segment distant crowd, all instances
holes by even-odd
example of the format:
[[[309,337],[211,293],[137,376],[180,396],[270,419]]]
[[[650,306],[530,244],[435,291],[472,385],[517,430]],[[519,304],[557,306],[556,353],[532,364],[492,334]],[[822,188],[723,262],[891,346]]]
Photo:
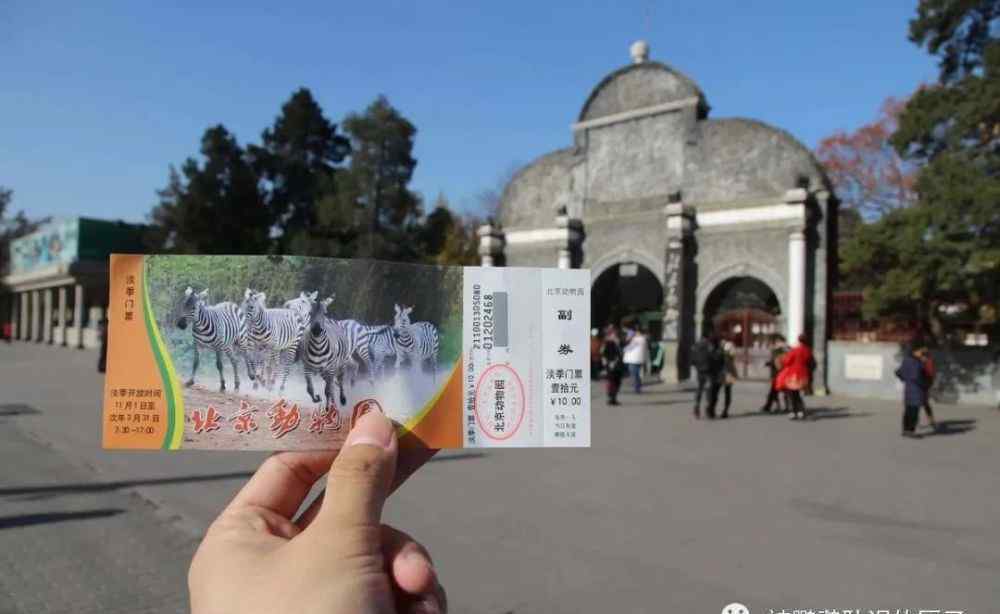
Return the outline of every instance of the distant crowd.
[[[591,331],[591,370],[592,380],[604,375],[608,405],[619,406],[618,395],[625,377],[630,378],[635,394],[641,394],[644,375],[655,375],[663,369],[664,354],[660,343],[649,338],[640,325],[626,321],[621,328],[613,324],[608,325],[601,335],[597,328]],[[810,415],[802,396],[811,393],[816,361],[805,336],[800,335],[791,347],[782,335],[776,334],[767,338],[770,384],[763,404],[758,411],[762,413],[788,413],[792,420],[805,420]],[[690,363],[696,375],[697,387],[695,391],[693,415],[696,420],[704,416],[710,420],[728,418],[732,401],[732,388],[738,378],[735,343],[709,331],[691,348]],[[936,368],[927,346],[917,339],[908,345],[896,374],[903,384],[903,399],[902,436],[915,438],[921,409],[925,412],[931,429],[937,429],[929,393],[936,376]],[[717,411],[721,395],[722,401],[721,412]]]

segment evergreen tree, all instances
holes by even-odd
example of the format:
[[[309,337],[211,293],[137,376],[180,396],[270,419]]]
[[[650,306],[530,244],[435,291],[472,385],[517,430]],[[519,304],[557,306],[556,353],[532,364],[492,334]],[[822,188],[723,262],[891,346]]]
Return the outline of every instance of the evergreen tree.
[[[10,244],[14,240],[32,232],[49,219],[32,221],[21,210],[12,216],[8,214],[8,208],[13,200],[13,191],[0,185],[0,275],[8,274],[11,263],[9,262],[10,252]]]
[[[336,192],[337,167],[350,152],[350,144],[346,138],[338,134],[336,125],[328,120],[308,89],[300,87],[284,104],[272,127],[262,132],[262,146],[249,146],[249,153],[255,167],[266,182],[268,203],[277,225],[278,244],[277,252],[291,251],[303,255],[326,255],[322,245],[326,238],[314,228],[319,221],[317,211],[320,201]],[[292,249],[293,244],[300,249]]]
[[[441,192],[435,201],[433,209],[424,219],[418,231],[417,236],[420,252],[431,260],[443,250],[449,234],[456,221],[447,198]]]
[[[270,232],[273,219],[266,205],[259,177],[244,151],[223,125],[217,125],[205,131],[201,144],[202,163],[190,157],[183,163],[179,172],[171,165],[168,186],[158,192],[160,201],[149,216],[157,227],[160,248],[181,253],[206,254],[252,254],[267,253],[270,242]]]
[[[1000,281],[1000,42],[996,36],[1000,23],[1000,0],[922,0],[910,25],[910,39],[939,58],[939,83],[916,91],[899,117],[899,128],[890,140],[902,157],[919,165],[915,188],[919,199],[914,206],[894,212],[859,230],[859,240],[845,248],[844,262],[849,270],[869,269],[880,274],[866,289],[865,309],[868,314],[909,313],[926,321],[933,335],[942,334],[942,306],[962,304],[971,314],[995,309]]]
[[[478,266],[480,262],[478,251],[479,242],[477,231],[483,221],[473,216],[462,217],[454,216],[447,232],[442,249],[433,257],[433,263],[447,265]]]
[[[420,197],[408,188],[417,162],[412,155],[416,128],[392,106],[384,96],[380,96],[361,114],[351,113],[342,124],[351,144],[351,161],[344,173],[336,197],[339,204],[326,203],[325,208],[335,210],[340,217],[347,216],[349,211],[359,213],[357,232],[354,242],[357,256],[402,260],[415,260],[420,254],[413,236],[421,214]]]

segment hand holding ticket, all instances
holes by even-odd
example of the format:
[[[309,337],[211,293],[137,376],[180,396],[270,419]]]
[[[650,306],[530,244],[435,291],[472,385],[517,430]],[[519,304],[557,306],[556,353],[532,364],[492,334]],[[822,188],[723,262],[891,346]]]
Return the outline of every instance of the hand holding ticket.
[[[108,357],[103,423],[105,448],[304,450],[340,448],[353,423],[370,411],[381,411],[399,425],[403,446],[410,437],[428,448],[567,446],[589,446],[589,271],[578,270],[423,266],[360,260],[254,256],[111,256]]]
[[[382,522],[381,510],[402,467],[427,460],[401,450],[390,422],[377,414],[367,414],[347,438],[344,449],[339,452],[281,453],[270,456],[209,528],[191,565],[188,577],[193,614],[224,612],[256,613],[289,612],[406,612],[439,613],[447,611],[447,599],[426,549],[406,533]],[[313,485],[325,475],[326,492],[333,494],[313,502],[296,518]]]

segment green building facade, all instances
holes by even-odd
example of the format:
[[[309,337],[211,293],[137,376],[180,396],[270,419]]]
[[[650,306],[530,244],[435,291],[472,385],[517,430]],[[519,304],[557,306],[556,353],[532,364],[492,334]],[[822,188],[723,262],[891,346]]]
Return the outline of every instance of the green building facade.
[[[100,343],[99,325],[105,316],[108,298],[108,256],[112,253],[142,253],[146,227],[122,222],[73,217],[50,221],[34,232],[12,242],[10,246],[10,269],[3,278],[5,304],[0,310],[4,314],[5,333],[20,341],[40,342],[73,347],[98,347]]]

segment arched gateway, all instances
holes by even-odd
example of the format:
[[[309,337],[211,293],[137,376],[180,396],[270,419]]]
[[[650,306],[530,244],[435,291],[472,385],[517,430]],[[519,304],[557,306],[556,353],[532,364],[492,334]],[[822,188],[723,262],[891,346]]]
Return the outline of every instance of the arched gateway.
[[[837,204],[822,169],[808,149],[784,131],[753,120],[736,118],[710,119],[707,98],[694,81],[664,63],[649,60],[646,44],[632,45],[633,62],[608,74],[589,94],[572,128],[573,145],[538,158],[515,175],[504,191],[497,222],[480,228],[483,265],[586,267],[592,270],[594,324],[604,324],[625,314],[657,319],[667,358],[663,374],[669,379],[688,378],[687,350],[704,328],[715,327],[746,349],[741,368],[751,377],[762,374],[756,352],[766,331],[776,331],[793,340],[804,333],[813,346],[819,366],[814,389],[825,390],[825,342],[827,337],[828,269],[835,260],[835,224]]]

